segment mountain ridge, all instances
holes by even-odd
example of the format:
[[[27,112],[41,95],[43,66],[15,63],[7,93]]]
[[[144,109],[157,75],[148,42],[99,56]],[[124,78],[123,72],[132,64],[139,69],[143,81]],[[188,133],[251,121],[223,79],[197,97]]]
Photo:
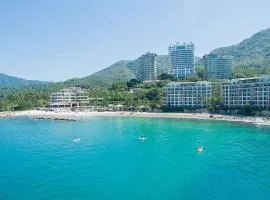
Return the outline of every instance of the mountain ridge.
[[[118,81],[128,81],[136,78],[136,73],[138,65],[139,64],[137,59],[133,60],[121,60],[116,62],[108,67],[87,76],[80,78],[69,79],[69,80],[63,82],[63,83],[69,85],[67,86],[72,86],[95,87],[109,87],[113,82]],[[168,56],[166,55],[158,55],[157,58],[157,72],[159,76],[159,74],[167,72],[168,60]]]
[[[40,81],[36,80],[29,80],[13,76],[2,73],[0,73],[0,87],[18,87],[22,86],[39,85],[45,85],[51,83],[53,82]]]
[[[266,74],[270,74],[270,27],[269,29],[265,29],[256,33],[237,44],[225,47],[217,48],[209,52],[222,55],[229,55],[234,57],[234,71],[239,73],[234,77],[248,77],[256,75]],[[122,60],[118,61],[107,67],[99,71],[84,77],[80,78],[75,78],[62,82],[58,82],[54,84],[62,86],[60,87],[68,86],[79,86],[92,88],[95,87],[109,87],[113,82],[118,81],[128,81],[136,77],[136,73],[138,65],[139,64],[137,59],[133,60]],[[9,80],[4,80],[2,74],[2,80],[0,75],[0,87],[5,85],[9,87],[16,86],[24,86],[48,83],[49,82],[37,81],[31,81],[19,78],[15,83]],[[168,55],[157,55],[157,72],[159,76],[162,73],[167,73],[168,65]],[[201,63],[201,61],[198,57],[196,62]],[[246,69],[251,69],[251,73],[245,73],[249,70]],[[11,76],[6,75],[7,77],[16,78]]]
[[[211,51],[211,53],[213,53],[221,55],[226,55],[233,56],[234,58],[234,67],[237,68],[237,67],[244,68],[246,67],[251,68],[255,68],[257,69],[265,67],[266,68],[270,68],[270,28],[269,28],[258,32],[240,42],[240,43],[233,45],[225,47],[218,48]]]

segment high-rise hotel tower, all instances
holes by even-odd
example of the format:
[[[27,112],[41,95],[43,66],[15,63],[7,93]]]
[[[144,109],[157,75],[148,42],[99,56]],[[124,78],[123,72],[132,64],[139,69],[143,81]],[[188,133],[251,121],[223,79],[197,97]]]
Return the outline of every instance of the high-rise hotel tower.
[[[170,45],[168,49],[169,51],[169,73],[176,77],[177,78],[190,76],[194,71],[194,48],[195,48],[193,43],[185,43],[181,44],[177,43],[173,45]]]
[[[214,54],[208,54],[210,55],[205,55],[203,58],[203,62],[206,69],[206,78],[208,78],[227,79],[231,77],[233,60],[233,57],[229,56],[222,56]]]
[[[153,81],[157,80],[157,75],[156,58],[156,54],[148,52],[149,53],[147,53],[143,55],[139,58],[139,65],[137,75],[138,80],[143,81]]]

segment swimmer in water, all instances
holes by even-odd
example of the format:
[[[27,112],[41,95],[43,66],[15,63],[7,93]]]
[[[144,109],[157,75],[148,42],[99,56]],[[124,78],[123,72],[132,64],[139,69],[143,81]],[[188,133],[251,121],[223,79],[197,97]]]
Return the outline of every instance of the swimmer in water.
[[[142,135],[140,135],[139,140],[145,140],[146,138]]]
[[[200,145],[197,149],[198,152],[203,152],[203,147],[201,146]]]

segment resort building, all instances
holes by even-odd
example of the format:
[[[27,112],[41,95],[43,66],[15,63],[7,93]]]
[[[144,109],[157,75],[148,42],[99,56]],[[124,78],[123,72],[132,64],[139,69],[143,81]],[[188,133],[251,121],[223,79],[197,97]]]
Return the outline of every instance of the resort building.
[[[252,106],[257,108],[260,109],[269,109],[270,107],[270,75],[263,75],[265,76],[251,78],[247,78],[233,79],[229,81],[223,82],[221,85],[222,95],[224,106],[230,108],[240,108],[244,107],[244,106],[249,103],[253,105]]]
[[[138,80],[143,81],[153,81],[157,80],[157,75],[156,58],[156,54],[147,52],[149,53],[147,53],[143,55],[139,58],[139,65],[137,75]]]
[[[164,89],[164,94],[165,92],[163,105],[169,107],[177,107],[190,108],[188,107],[195,108],[202,108],[206,107],[206,102],[207,98],[210,98],[212,94],[212,85],[210,82],[204,81],[199,81],[197,82],[173,82],[168,84]]]
[[[203,57],[203,61],[206,71],[206,77],[207,79],[211,78],[222,79],[227,79],[231,77],[232,70],[233,58],[230,56],[222,56],[214,54],[208,54],[210,55],[206,55]]]
[[[86,92],[82,89],[79,87],[72,87],[64,89],[63,89],[50,95],[49,107],[54,108],[78,108],[85,107],[89,106],[89,99]]]
[[[171,74],[177,78],[184,77],[186,77],[190,75],[194,72],[194,44],[192,43],[186,43],[180,44],[178,43],[174,45],[170,45],[168,49],[169,53],[169,74]]]

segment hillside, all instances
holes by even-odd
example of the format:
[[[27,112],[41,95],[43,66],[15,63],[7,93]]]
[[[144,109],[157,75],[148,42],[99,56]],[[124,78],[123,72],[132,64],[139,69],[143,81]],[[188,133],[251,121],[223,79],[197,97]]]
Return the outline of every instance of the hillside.
[[[248,77],[257,76],[263,74],[270,74],[270,28],[265,30],[261,31],[244,40],[238,44],[226,47],[219,48],[212,51],[211,53],[214,53],[222,55],[229,55],[234,57],[234,62],[233,77]],[[136,72],[138,65],[138,60],[131,61],[120,61],[98,72],[86,77],[78,79],[73,79],[66,82],[72,85],[76,84],[81,85],[88,87],[92,87],[107,86],[113,82],[119,80],[123,81],[127,81],[131,79],[136,77]],[[157,69],[158,75],[162,73],[167,73],[168,61],[168,55],[157,55]],[[201,59],[195,56],[196,64],[198,65],[202,65]]]
[[[138,60],[129,61],[127,60],[121,60],[123,61],[119,61],[104,69],[88,76],[81,78],[71,79],[67,81],[64,82],[64,85],[69,86],[76,86],[92,87],[90,88],[97,87],[106,87],[112,84],[113,82],[118,81],[128,81],[134,78],[136,78],[136,73],[138,65]],[[157,57],[157,69],[158,75],[162,73],[167,72],[168,60],[168,56],[164,55],[160,55],[158,56]]]
[[[249,38],[242,41],[241,43],[234,45],[226,47],[219,48],[212,51],[211,53],[214,53],[224,55],[229,55],[234,57],[234,67],[237,68],[251,68],[260,72],[264,73],[268,71],[270,72],[270,29],[266,29],[266,30],[261,31],[253,35]]]
[[[28,80],[11,76],[4,74],[0,73],[0,87],[18,87],[22,86],[37,85],[41,85],[48,84],[48,82],[38,81],[32,80]]]
[[[214,53],[222,55],[230,55],[234,57],[234,62],[233,77],[248,77],[255,76],[263,74],[270,74],[270,29],[266,29],[255,34],[249,38],[244,40],[238,44],[226,47],[219,48],[212,51],[211,53]],[[138,60],[136,59],[134,60],[125,60],[119,61],[106,68],[102,70],[85,77],[81,78],[76,78],[68,80],[64,82],[53,84],[52,88],[53,87],[59,88],[71,86],[80,86],[89,88],[100,87],[106,87],[110,86],[113,82],[118,81],[127,81],[136,78],[136,73],[138,65]],[[44,82],[36,81],[30,81],[18,78],[0,74],[0,87],[6,87],[23,86],[40,84],[44,84]],[[157,55],[157,71],[159,76],[162,73],[167,73],[168,63],[168,55]],[[201,59],[195,56],[196,64],[198,65],[202,65]]]
[[[69,86],[80,86],[93,88],[96,87],[106,87],[112,84],[113,82],[121,80],[122,81],[127,81],[133,78],[135,78],[135,75],[132,70],[127,67],[127,65],[132,61],[126,61],[122,60],[124,61],[119,61],[108,67],[102,70],[85,77],[81,78],[71,79],[64,82],[64,85]]]

